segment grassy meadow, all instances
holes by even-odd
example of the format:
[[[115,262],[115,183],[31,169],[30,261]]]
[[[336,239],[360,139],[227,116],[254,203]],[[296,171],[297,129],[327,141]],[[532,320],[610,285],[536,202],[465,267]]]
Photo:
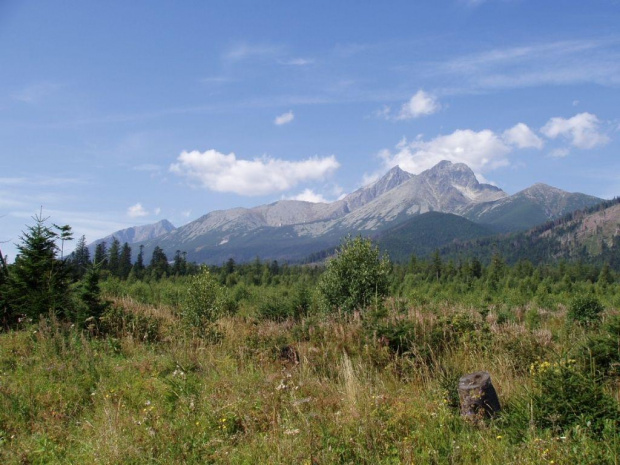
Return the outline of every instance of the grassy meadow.
[[[586,279],[566,279],[550,268],[533,286],[516,267],[508,268],[495,284],[486,268],[482,277],[471,280],[452,275],[433,276],[432,263],[392,269],[388,295],[352,312],[324,311],[317,288],[322,274],[313,269],[293,268],[262,280],[251,273],[232,275],[213,269],[206,275],[221,282],[221,311],[202,325],[189,324],[183,309],[193,281],[191,277],[167,277],[157,280],[102,280],[100,293],[109,303],[99,321],[80,325],[48,315],[35,322],[26,320],[0,334],[0,462],[5,463],[72,463],[389,464],[408,463],[543,464],[619,463],[620,449],[618,430],[618,347],[620,332],[618,285],[612,279],[603,285]],[[473,425],[460,418],[457,391],[458,377],[477,370],[489,371],[503,407],[497,418]],[[576,296],[590,296],[601,306],[589,320],[575,308]]]

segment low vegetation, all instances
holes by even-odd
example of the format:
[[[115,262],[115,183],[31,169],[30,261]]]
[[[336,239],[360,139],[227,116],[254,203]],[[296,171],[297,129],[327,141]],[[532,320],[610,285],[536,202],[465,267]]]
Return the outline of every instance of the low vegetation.
[[[405,265],[393,265],[365,239],[348,238],[325,268],[295,267],[259,261],[240,265],[231,260],[219,267],[180,266],[175,273],[160,260],[114,273],[98,262],[85,261],[83,272],[76,271],[76,257],[60,257],[60,231],[41,229],[48,237],[47,271],[63,270],[62,279],[43,274],[30,305],[18,297],[20,273],[30,247],[26,234],[20,260],[2,268],[0,283],[4,330],[0,334],[0,462],[7,463],[271,463],[332,464],[460,463],[485,464],[618,463],[619,458],[620,286],[614,270],[575,262],[536,267],[526,260],[508,267],[498,253],[486,265],[474,259],[445,263],[438,254],[426,261],[413,258]],[[497,418],[474,426],[459,416],[457,386],[460,376],[477,370],[489,371],[503,407]]]

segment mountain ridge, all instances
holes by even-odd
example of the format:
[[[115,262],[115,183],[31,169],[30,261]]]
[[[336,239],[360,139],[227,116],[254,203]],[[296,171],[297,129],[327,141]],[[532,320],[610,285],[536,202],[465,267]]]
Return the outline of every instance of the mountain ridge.
[[[572,210],[598,203],[601,199],[577,193],[570,193],[538,183],[511,196],[496,186],[479,182],[471,169],[466,164],[443,161],[419,174],[409,173],[396,166],[376,181],[330,203],[314,203],[297,200],[283,200],[254,207],[212,211],[185,225],[158,236],[140,242],[147,253],[157,245],[170,255],[176,250],[185,250],[189,260],[211,263],[220,263],[230,257],[240,260],[250,260],[257,256],[267,259],[300,260],[312,253],[338,244],[345,234],[373,236],[426,212],[438,212],[457,215],[497,231],[523,230]]]

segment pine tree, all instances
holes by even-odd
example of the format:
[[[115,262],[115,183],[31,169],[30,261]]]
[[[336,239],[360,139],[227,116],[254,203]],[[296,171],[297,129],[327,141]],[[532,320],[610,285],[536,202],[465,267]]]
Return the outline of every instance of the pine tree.
[[[156,246],[153,251],[151,261],[149,267],[152,275],[157,279],[161,278],[164,274],[168,274],[169,270],[169,266],[167,257],[163,250],[158,246]]]
[[[120,277],[120,242],[114,237],[111,245],[108,251],[108,268],[112,276]]]
[[[57,234],[45,225],[46,219],[40,214],[34,216],[35,225],[30,227],[20,238],[22,243],[17,246],[18,254],[13,265],[9,283],[9,299],[15,316],[24,315],[34,320],[50,312],[66,316],[70,314],[69,295],[68,268],[65,263],[57,258],[57,248],[56,244]]]
[[[73,240],[73,235],[70,225],[64,225],[60,226],[53,223],[53,227],[59,232],[57,235],[61,242],[60,251],[60,259],[64,261],[64,243]]]
[[[95,325],[109,305],[109,302],[101,300],[99,283],[100,275],[98,266],[90,265],[87,270],[80,288],[80,298],[84,306],[76,317],[77,322],[80,326],[89,325],[91,322]]]
[[[187,274],[187,262],[186,257],[187,253],[177,250],[175,254],[174,260],[172,268],[172,273],[179,276]]]
[[[132,268],[131,257],[131,248],[126,241],[123,245],[119,258],[118,275],[121,279],[127,279]]]
[[[86,273],[87,268],[90,264],[90,253],[86,243],[84,234],[78,241],[75,249],[71,257],[71,262],[73,270],[74,276],[79,279]]]
[[[144,245],[140,245],[139,250],[136,261],[134,264],[132,269],[134,273],[135,277],[139,279],[143,277],[145,268],[144,261],[144,254],[143,249],[144,251]]]
[[[108,269],[108,261],[106,241],[102,241],[96,245],[94,260],[94,264],[101,269]]]

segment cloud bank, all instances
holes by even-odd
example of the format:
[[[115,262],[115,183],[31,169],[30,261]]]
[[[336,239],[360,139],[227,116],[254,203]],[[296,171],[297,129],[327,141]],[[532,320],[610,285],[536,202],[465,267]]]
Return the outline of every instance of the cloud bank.
[[[503,141],[501,137],[490,130],[484,130],[477,132],[467,129],[465,130],[456,130],[452,134],[439,136],[427,141],[419,137],[411,142],[403,140],[396,147],[396,151],[383,150],[379,155],[383,160],[386,169],[398,165],[406,171],[416,174],[432,167],[444,159],[457,163],[466,163],[475,173],[482,173],[509,164],[506,155],[513,149]]]
[[[247,196],[255,196],[287,191],[302,182],[322,180],[336,171],[340,165],[334,156],[324,157],[313,157],[300,161],[288,161],[265,156],[251,160],[238,159],[233,152],[227,155],[212,149],[204,152],[194,151],[189,152],[185,151],[180,154],[176,163],[171,164],[170,171],[189,180],[207,189],[218,192],[229,192]]]

